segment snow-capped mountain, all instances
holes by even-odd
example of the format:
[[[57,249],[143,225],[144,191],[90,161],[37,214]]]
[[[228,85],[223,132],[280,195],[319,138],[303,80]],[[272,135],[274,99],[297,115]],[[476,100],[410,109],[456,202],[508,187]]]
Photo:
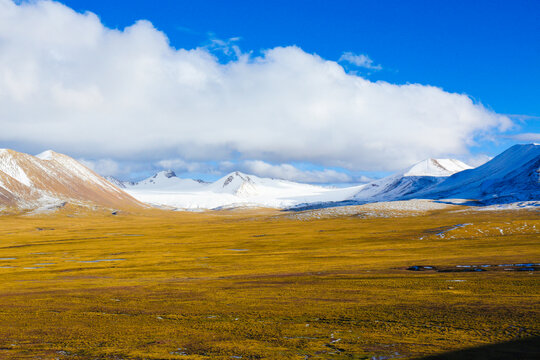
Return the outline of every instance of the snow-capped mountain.
[[[123,184],[126,189],[163,189],[183,191],[199,189],[204,183],[198,180],[186,179],[178,178],[173,170],[164,170],[166,171],[161,171],[148,178],[138,182],[124,182]]]
[[[177,178],[173,171],[164,171],[131,186],[127,185],[125,190],[133,196],[141,201],[155,205],[181,209],[213,209],[226,207],[247,206],[282,208],[293,206],[302,203],[341,201],[351,196],[358,189],[333,189],[317,186],[276,179],[263,178],[238,172],[233,172],[212,183],[206,183],[195,180]]]
[[[481,166],[476,168],[457,173],[453,175],[433,188],[427,189],[416,195],[431,198],[447,198],[472,199],[481,201],[487,204],[534,200],[540,200],[540,144],[527,144],[525,145],[515,145]]]
[[[363,186],[351,199],[364,202],[372,201],[396,200],[408,196],[412,196],[416,193],[432,187],[442,182],[451,175],[467,169],[471,169],[471,167],[461,161],[453,159],[433,159],[431,158],[418,163],[403,171],[395,174],[369,183]]]
[[[210,209],[240,206],[255,206],[281,208],[320,206],[330,203],[359,203],[396,200],[437,185],[453,174],[471,167],[458,160],[450,159],[427,159],[391,176],[362,185],[338,189],[297,183],[284,180],[263,178],[238,172],[228,174],[213,183],[201,184],[189,179],[178,179],[171,170],[161,172],[132,186],[126,185],[126,191],[141,201],[156,205],[180,209]]]
[[[269,180],[275,185],[279,185],[280,182],[269,179],[262,179],[252,175],[247,175],[237,171],[226,175],[209,186],[208,189],[216,193],[224,193],[234,195],[241,197],[246,197],[255,196],[261,193],[261,186],[265,186],[263,184],[264,180]],[[268,185],[273,186],[266,181]]]
[[[83,203],[115,208],[130,208],[144,206],[140,202],[75,160],[65,155],[51,151],[47,151],[35,156],[6,149],[0,149],[0,206],[15,209],[34,209],[44,207],[52,207],[67,202]]]
[[[153,189],[160,189],[167,188],[171,190],[176,189],[180,191],[187,190],[191,188],[197,188],[202,184],[208,184],[201,180],[188,179],[178,178],[173,170],[165,170],[159,172],[152,176],[139,182],[127,181],[123,181],[111,176],[107,176],[106,180],[118,187],[124,189],[128,188],[133,189],[142,189],[146,188]]]

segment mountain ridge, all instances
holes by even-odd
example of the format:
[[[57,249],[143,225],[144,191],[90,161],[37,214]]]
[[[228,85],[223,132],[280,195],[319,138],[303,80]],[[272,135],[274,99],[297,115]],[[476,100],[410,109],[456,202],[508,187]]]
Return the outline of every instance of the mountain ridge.
[[[143,207],[147,204],[174,209],[219,209],[240,206],[256,206],[286,209],[346,204],[417,199],[467,199],[476,201],[480,204],[492,204],[516,201],[540,200],[540,145],[534,144],[514,145],[484,164],[474,169],[456,159],[426,159],[390,176],[365,184],[343,188],[331,188],[314,185],[297,183],[286,180],[265,178],[234,171],[211,183],[198,180],[179,178],[173,170],[164,170],[138,182],[124,182],[111,177],[104,179],[71,157],[49,150],[34,156],[7,149],[0,149],[0,207],[30,209],[70,202],[79,202],[115,208],[126,207]]]

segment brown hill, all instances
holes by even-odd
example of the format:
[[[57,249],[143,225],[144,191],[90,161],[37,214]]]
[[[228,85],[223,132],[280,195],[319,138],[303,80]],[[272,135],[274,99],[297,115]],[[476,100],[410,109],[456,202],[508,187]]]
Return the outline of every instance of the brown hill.
[[[0,149],[0,208],[17,209],[21,210],[54,207],[66,202],[84,205],[100,206],[118,209],[127,209],[138,208],[146,206],[80,163],[68,156],[50,151],[35,156],[6,149]]]

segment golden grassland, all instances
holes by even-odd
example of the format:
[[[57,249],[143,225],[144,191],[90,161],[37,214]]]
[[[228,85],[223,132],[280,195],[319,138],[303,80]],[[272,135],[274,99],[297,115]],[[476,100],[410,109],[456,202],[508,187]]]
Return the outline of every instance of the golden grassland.
[[[540,263],[540,212],[532,210],[497,211],[439,210],[421,216],[373,217],[346,216],[323,219],[293,220],[288,214],[267,210],[185,213],[154,210],[135,214],[99,212],[87,213],[66,209],[50,216],[0,216],[0,358],[91,359],[357,359],[415,358],[442,352],[540,335],[539,294],[538,273],[526,271],[503,271],[504,267],[492,266],[483,272],[462,272],[408,271],[407,266],[418,265],[453,268],[457,265]],[[443,237],[437,234],[463,223],[473,224],[448,231]]]

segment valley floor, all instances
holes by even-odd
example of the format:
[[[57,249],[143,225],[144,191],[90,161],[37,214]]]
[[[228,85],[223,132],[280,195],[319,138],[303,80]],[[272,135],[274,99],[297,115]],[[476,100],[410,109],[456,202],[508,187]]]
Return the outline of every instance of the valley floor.
[[[540,333],[539,289],[540,251],[540,213],[534,209],[504,211],[477,211],[455,206],[416,213],[388,213],[388,209],[371,209],[323,217],[314,212],[292,213],[264,210],[189,213],[154,210],[137,214],[87,213],[70,208],[45,216],[0,216],[0,358],[61,359],[410,359],[476,347],[478,358],[489,358],[483,345],[493,345],[491,354],[504,358],[537,358]],[[458,352],[446,358],[471,358]]]

